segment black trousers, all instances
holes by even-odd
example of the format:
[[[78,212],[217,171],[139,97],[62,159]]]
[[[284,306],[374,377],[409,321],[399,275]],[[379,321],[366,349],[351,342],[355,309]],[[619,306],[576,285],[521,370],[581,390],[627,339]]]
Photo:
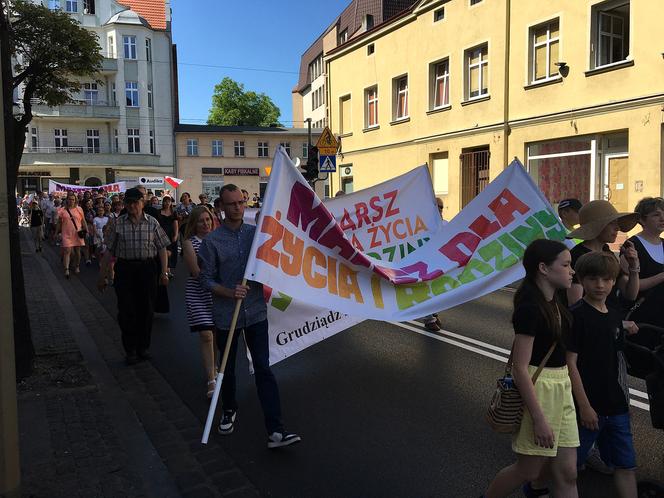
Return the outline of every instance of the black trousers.
[[[118,259],[115,265],[115,272],[114,287],[116,292],[118,305],[118,321],[122,334],[123,347],[128,354],[148,349],[150,344],[153,316],[157,292],[159,268],[155,260],[133,261]]]

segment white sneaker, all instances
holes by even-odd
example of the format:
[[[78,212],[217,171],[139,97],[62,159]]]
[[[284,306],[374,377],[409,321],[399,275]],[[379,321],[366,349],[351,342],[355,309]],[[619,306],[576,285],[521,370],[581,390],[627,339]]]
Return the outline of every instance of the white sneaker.
[[[289,433],[285,431],[272,433],[268,438],[267,448],[272,449],[282,447],[297,443],[301,441],[301,437],[298,435],[293,433]]]

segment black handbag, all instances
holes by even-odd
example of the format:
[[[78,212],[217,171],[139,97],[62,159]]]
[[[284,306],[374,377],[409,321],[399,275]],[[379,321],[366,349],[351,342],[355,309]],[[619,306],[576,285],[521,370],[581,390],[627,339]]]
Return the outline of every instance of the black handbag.
[[[87,230],[83,229],[79,230],[75,220],[72,215],[68,208],[66,208],[66,210],[73,224],[79,238],[85,239],[87,235]]]

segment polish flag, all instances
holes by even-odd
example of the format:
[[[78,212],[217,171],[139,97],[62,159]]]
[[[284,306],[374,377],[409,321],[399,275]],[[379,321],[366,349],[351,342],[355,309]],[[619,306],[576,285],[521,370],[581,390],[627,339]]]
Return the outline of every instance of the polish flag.
[[[176,177],[165,176],[165,181],[174,188],[177,188],[183,181],[182,179],[174,178]]]

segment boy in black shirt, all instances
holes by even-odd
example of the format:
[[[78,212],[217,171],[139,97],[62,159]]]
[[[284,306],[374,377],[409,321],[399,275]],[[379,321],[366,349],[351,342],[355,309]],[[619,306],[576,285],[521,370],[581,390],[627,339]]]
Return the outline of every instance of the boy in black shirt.
[[[567,362],[579,419],[580,445],[577,456],[577,467],[583,465],[593,444],[597,445],[603,461],[615,468],[614,480],[619,497],[636,498],[637,492],[635,472],[636,460],[630,425],[626,368],[622,354],[622,341],[621,328],[625,328],[629,335],[638,332],[635,322],[624,322],[619,312],[606,306],[606,300],[620,271],[618,260],[610,253],[593,251],[580,257],[574,269],[584,289],[584,298],[571,308],[573,319],[573,328],[567,344]]]

